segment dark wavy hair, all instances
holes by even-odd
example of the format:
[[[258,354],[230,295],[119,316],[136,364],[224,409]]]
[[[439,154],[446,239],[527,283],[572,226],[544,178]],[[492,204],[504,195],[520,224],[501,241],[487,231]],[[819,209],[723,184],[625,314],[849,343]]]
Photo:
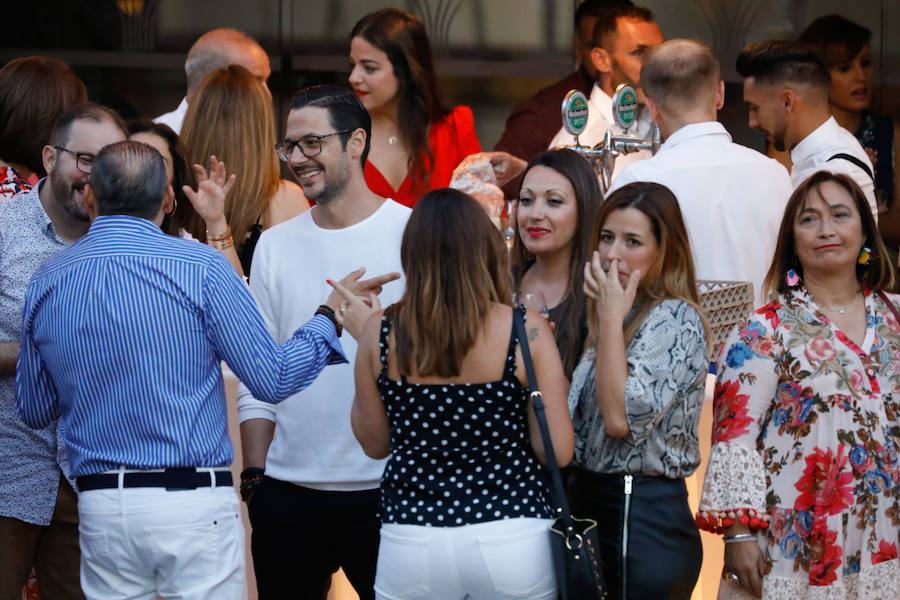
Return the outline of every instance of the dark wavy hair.
[[[567,347],[560,349],[565,374],[570,379],[582,352],[583,340],[580,333],[586,307],[583,289],[585,263],[589,260],[592,250],[590,243],[591,230],[603,198],[595,172],[586,160],[572,150],[560,149],[543,152],[534,158],[523,173],[520,181],[524,182],[526,174],[535,167],[542,166],[549,168],[566,178],[573,187],[577,212],[572,254],[570,262],[565,302],[569,303],[554,331],[557,340],[567,339]],[[515,223],[513,248],[511,253],[512,267],[520,279],[529,266],[535,261],[535,257],[525,248],[517,225]]]
[[[432,52],[424,25],[413,15],[395,8],[384,8],[367,15],[358,21],[351,31],[350,38],[360,37],[387,55],[399,84],[398,129],[403,140],[408,144],[410,153],[409,170],[414,179],[427,182],[433,161],[433,151],[427,138],[430,125],[447,117],[451,112],[442,101],[438,87]]]
[[[836,14],[821,16],[814,21],[800,34],[798,41],[811,46],[819,52],[829,69],[850,61],[856,57],[870,41],[872,36],[871,30]]]

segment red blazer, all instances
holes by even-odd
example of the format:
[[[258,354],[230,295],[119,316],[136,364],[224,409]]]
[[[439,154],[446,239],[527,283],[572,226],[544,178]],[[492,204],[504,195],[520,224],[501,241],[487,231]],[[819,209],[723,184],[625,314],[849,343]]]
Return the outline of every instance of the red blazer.
[[[482,151],[475,131],[472,110],[466,106],[457,106],[444,120],[432,124],[429,129],[429,139],[432,151],[433,163],[430,170],[431,176],[427,183],[419,180],[413,180],[408,173],[398,189],[394,190],[376,167],[367,160],[364,171],[366,181],[370,190],[379,195],[388,198],[412,208],[421,196],[432,189],[447,187],[454,169],[466,156]]]

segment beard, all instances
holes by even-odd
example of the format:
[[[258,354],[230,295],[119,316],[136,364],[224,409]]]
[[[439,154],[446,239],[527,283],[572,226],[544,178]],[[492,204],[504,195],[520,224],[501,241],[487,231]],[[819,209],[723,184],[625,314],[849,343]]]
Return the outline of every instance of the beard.
[[[78,179],[74,181],[69,180],[59,177],[54,177],[49,175],[51,189],[56,203],[70,216],[77,221],[86,222],[90,222],[90,217],[85,208],[82,201],[78,199],[77,194],[83,194],[84,188],[88,181],[85,179]]]
[[[321,189],[317,191],[308,191],[304,187],[304,193],[308,199],[313,201],[317,204],[326,204],[337,198],[340,198],[345,193],[350,177],[350,173],[349,156],[346,160],[340,161],[336,161],[327,171],[321,163],[316,162],[315,167],[321,169],[324,177]],[[295,176],[298,174],[295,170]]]

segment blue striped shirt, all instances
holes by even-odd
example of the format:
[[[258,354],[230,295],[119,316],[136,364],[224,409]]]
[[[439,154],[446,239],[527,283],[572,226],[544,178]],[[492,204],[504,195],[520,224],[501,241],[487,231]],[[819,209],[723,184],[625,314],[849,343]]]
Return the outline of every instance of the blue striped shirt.
[[[274,403],[308,386],[326,365],[347,362],[330,320],[317,314],[283,345],[275,344],[246,285],[220,253],[207,246],[165,235],[150,221],[121,215],[97,218],[83,238],[48,261],[35,274],[26,293],[16,385],[18,414],[30,427],[43,427],[57,416],[74,477],[115,469],[120,465],[141,469],[187,466],[208,467],[230,465],[234,450],[228,436],[225,397],[220,363],[223,359],[258,399]]]

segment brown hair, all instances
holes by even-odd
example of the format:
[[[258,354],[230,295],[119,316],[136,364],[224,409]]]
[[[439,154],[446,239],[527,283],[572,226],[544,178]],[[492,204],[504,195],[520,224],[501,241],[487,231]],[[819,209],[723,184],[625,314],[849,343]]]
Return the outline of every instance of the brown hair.
[[[499,233],[477,201],[461,191],[445,188],[428,192],[417,202],[404,232],[401,247],[401,263],[406,276],[406,290],[401,300],[387,309],[386,313],[394,325],[398,369],[405,375],[450,377],[459,375],[462,361],[479,336],[491,303],[510,303],[512,290],[507,251]]]
[[[864,237],[863,246],[870,248],[872,252],[868,264],[856,266],[857,279],[865,287],[873,291],[878,291],[892,288],[894,283],[894,270],[865,195],[854,181],[846,175],[833,173],[826,171],[818,171],[797,187],[788,201],[778,235],[774,257],[763,284],[764,292],[772,299],[776,294],[787,295],[791,290],[785,279],[785,275],[791,268],[803,279],[803,266],[797,258],[794,224],[798,214],[807,204],[814,192],[825,202],[820,186],[829,182],[835,183],[847,191],[853,200],[859,214]]]
[[[871,41],[872,31],[837,14],[823,16],[815,20],[800,34],[798,41],[809,45],[818,51],[829,69],[853,60]]]
[[[592,249],[598,248],[602,227],[612,212],[629,208],[637,209],[648,218],[658,249],[656,259],[642,279],[634,307],[624,325],[626,345],[630,342],[648,314],[661,301],[667,299],[678,299],[686,302],[694,308],[703,322],[705,331],[709,331],[700,305],[689,239],[677,199],[667,187],[656,183],[636,182],[622,187],[613,192],[602,204],[593,229],[591,245]],[[595,302],[588,297],[588,319],[591,343],[596,343],[597,324]]]
[[[641,70],[641,84],[646,95],[652,98],[658,105],[669,113],[678,114],[683,107],[693,105],[699,102],[707,103],[715,99],[720,79],[720,65],[715,55],[707,45],[698,40],[675,39],[667,41],[650,51]]]
[[[209,74],[198,89],[188,107],[181,134],[186,149],[189,165],[197,164],[206,165],[211,154],[226,164],[228,172],[236,175],[235,183],[225,199],[225,215],[231,228],[236,247],[242,244],[249,229],[266,211],[270,200],[280,185],[279,164],[275,149],[276,131],[274,112],[271,99],[262,83],[241,66],[231,65],[226,69],[219,69]],[[198,220],[188,230],[202,242],[206,239],[204,225]]]
[[[14,58],[0,69],[0,154],[0,158],[8,162],[21,164],[40,176],[45,176],[42,158],[42,148],[49,143],[54,124],[60,115],[69,109],[87,101],[86,87],[66,63],[56,59],[37,56]]]
[[[409,145],[409,170],[413,178],[427,183],[433,161],[433,152],[428,139],[429,126],[449,116],[450,111],[443,103],[438,86],[431,47],[424,26],[414,15],[395,8],[384,8],[364,16],[352,29],[350,38],[361,37],[388,56],[399,84],[398,128],[402,139]]]
[[[568,347],[562,350],[565,375],[570,379],[583,350],[580,333],[586,305],[583,291],[584,267],[591,254],[590,235],[602,198],[596,174],[585,159],[570,149],[544,151],[533,159],[521,177],[519,191],[527,173],[536,166],[543,166],[551,169],[568,179],[575,193],[576,215],[576,228],[572,242],[573,248],[569,266],[569,273],[565,297],[571,300],[571,304],[556,327],[554,334],[557,340],[562,339],[568,340]],[[513,224],[514,238],[511,258],[513,267],[519,279],[536,259],[524,246],[517,224]]]

